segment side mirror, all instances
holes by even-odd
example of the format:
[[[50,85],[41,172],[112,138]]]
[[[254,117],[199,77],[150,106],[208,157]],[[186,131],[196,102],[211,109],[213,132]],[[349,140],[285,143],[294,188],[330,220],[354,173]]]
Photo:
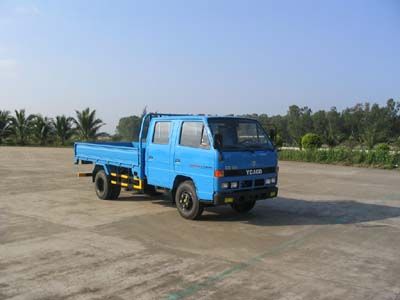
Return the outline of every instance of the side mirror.
[[[214,135],[213,140],[213,145],[216,150],[220,151],[222,148],[222,135],[217,133],[217,134]]]
[[[269,134],[269,135],[273,143],[274,142],[275,144],[276,135],[276,131],[274,128],[270,129]]]
[[[219,161],[223,161],[223,154],[221,150],[222,150],[223,146],[223,139],[222,135],[217,133],[213,137],[213,146],[218,152],[218,159]]]

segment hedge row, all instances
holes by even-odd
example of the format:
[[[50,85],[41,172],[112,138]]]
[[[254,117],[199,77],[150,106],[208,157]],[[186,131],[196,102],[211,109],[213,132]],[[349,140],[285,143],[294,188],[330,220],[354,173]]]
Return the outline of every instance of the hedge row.
[[[323,149],[315,150],[317,149],[301,150],[281,150],[279,153],[280,160],[299,161],[333,164],[363,166],[383,168],[393,169],[394,168],[398,168],[400,164],[400,152],[393,152],[378,150],[363,151],[339,148],[335,149]]]

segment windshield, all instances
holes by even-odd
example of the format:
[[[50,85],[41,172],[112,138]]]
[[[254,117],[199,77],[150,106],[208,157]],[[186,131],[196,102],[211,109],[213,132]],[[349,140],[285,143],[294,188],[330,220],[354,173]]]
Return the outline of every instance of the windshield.
[[[261,149],[270,150],[274,148],[268,136],[260,125],[256,120],[233,118],[209,118],[208,123],[214,139],[218,139],[219,147],[223,150],[241,150],[245,149],[254,150]]]

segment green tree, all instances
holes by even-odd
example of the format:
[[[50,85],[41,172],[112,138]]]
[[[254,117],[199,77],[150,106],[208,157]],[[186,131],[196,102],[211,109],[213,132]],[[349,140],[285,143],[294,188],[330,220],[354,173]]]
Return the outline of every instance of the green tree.
[[[391,151],[390,150],[390,146],[386,143],[380,143],[376,145],[375,145],[374,149],[378,151],[385,152]]]
[[[32,126],[32,122],[35,117],[34,115],[29,115],[27,116],[25,111],[26,110],[23,109],[19,110],[15,110],[15,114],[16,115],[11,118],[11,129],[16,141],[19,145],[24,145],[27,143],[29,136],[31,133]]]
[[[91,111],[87,108],[81,111],[76,110],[76,117],[73,121],[76,127],[76,132],[79,139],[83,141],[95,140],[99,137],[105,134],[99,131],[102,126],[105,125],[102,120],[96,117],[96,110]]]
[[[301,146],[301,139],[303,135],[307,132],[311,132],[313,128],[312,127],[312,120],[311,116],[312,112],[308,107],[303,107],[301,108],[296,105],[291,105],[289,109],[287,116],[288,132],[290,136],[292,143]]]
[[[390,130],[390,140],[395,143],[398,137],[399,139],[400,135],[400,102],[396,102],[392,99],[389,99],[387,102],[385,109],[386,109],[388,116],[390,120],[390,126],[389,124]]]
[[[345,109],[342,113],[343,123],[344,129],[343,127],[343,132],[346,140],[350,140],[356,142],[361,140],[362,121],[364,117],[364,113],[363,104],[358,103],[353,107]]]
[[[259,114],[261,115],[256,115],[258,116],[254,118],[257,120],[265,130],[268,131],[269,128],[270,130],[271,124],[270,120],[267,114]],[[254,117],[254,114],[253,115]]]
[[[54,119],[53,124],[55,131],[55,133],[60,144],[63,145],[71,138],[74,133],[73,124],[73,120],[75,120],[71,117],[67,117],[64,115],[60,115],[62,116],[57,116],[55,120]]]
[[[301,112],[300,108],[296,105],[291,105],[293,106],[290,106],[287,114],[288,126],[288,131],[291,141],[292,144],[299,145],[299,142],[304,133],[302,128],[300,124]]]
[[[120,119],[116,129],[117,135],[121,137],[121,139],[129,141],[135,140],[136,141],[138,140],[142,118],[134,115],[134,116],[125,117]]]
[[[9,111],[4,111],[6,110],[1,111],[0,109],[0,144],[2,143],[4,138],[5,138],[10,134],[11,128],[11,117]]]
[[[329,137],[328,124],[327,113],[323,110],[322,110],[315,112],[312,116],[313,128],[313,132],[321,137],[324,143],[328,143],[328,135]]]
[[[50,118],[41,116],[42,115],[36,115],[32,120],[32,125],[31,123],[33,137],[34,137],[37,142],[41,145],[44,145],[48,143],[49,139],[53,132],[53,126],[52,121]]]
[[[316,134],[312,133],[308,133],[303,136],[301,141],[302,143],[302,147],[305,149],[317,149],[321,147],[322,143],[320,136]]]
[[[387,140],[390,132],[390,126],[388,126],[390,123],[390,117],[387,110],[385,108],[381,108],[378,104],[373,104],[372,107],[369,103],[365,103],[363,117],[361,121],[361,135],[360,133],[361,140],[370,150],[379,142]]]
[[[288,130],[287,120],[286,116],[277,115],[275,116],[269,117],[269,121],[276,130],[277,132],[277,138],[279,135],[279,142],[281,145],[286,144],[290,144],[291,139]]]
[[[325,141],[326,144],[331,147],[338,145],[343,139],[343,135],[342,131],[343,123],[341,115],[337,110],[336,107],[332,107],[330,111],[326,113],[327,127]]]

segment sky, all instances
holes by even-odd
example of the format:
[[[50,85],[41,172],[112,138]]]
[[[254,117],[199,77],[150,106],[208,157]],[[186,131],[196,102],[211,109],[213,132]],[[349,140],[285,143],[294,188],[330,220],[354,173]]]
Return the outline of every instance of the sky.
[[[253,113],[285,114],[289,105],[309,106],[314,111],[335,106],[340,109],[365,101],[383,104],[390,98],[400,101],[400,0],[306,1],[231,0],[133,1],[102,1],[76,0],[38,1],[0,0],[0,110],[26,109],[28,113],[39,113],[53,117],[61,114],[74,115],[74,110],[89,107],[97,110],[97,114],[106,124],[104,130],[113,133],[120,117],[141,113],[145,105],[149,111],[176,113],[237,114]]]

